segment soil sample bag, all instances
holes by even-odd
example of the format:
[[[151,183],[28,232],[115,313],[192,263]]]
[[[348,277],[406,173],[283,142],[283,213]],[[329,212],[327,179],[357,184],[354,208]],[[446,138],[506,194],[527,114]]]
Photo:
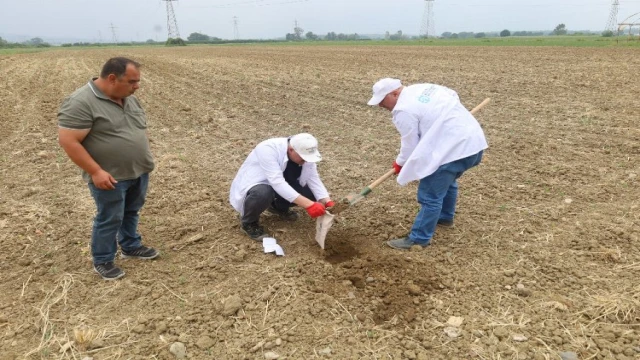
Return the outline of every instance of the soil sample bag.
[[[322,216],[317,218],[316,223],[316,235],[315,239],[323,250],[325,247],[325,239],[328,232],[332,225],[335,216],[327,212]]]

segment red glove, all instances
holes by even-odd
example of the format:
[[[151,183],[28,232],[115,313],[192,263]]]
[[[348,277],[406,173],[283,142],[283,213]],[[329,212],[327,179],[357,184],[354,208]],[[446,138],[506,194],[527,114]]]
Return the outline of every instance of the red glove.
[[[325,206],[318,202],[315,202],[310,206],[305,209],[311,218],[316,218],[321,216],[325,214],[326,213]]]
[[[331,200],[329,201],[327,201],[325,205],[326,208],[331,208],[335,206],[335,202]]]
[[[402,168],[402,166],[398,165],[396,161],[393,162],[393,167],[395,171],[396,176],[398,174],[399,174]]]

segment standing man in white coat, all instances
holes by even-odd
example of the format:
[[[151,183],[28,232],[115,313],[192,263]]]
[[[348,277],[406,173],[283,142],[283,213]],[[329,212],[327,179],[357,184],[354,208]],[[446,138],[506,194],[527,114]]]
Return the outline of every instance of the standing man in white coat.
[[[322,159],[318,149],[318,142],[311,134],[302,133],[286,138],[273,138],[262,142],[255,147],[241,167],[232,183],[230,193],[230,201],[235,210],[240,213],[242,230],[252,239],[259,241],[268,235],[259,223],[259,216],[266,210],[279,216],[283,219],[291,221],[297,220],[298,214],[290,209],[294,204],[303,207],[312,218],[317,218],[325,214],[326,209],[335,205],[318,174],[316,163]]]
[[[428,245],[438,224],[445,226],[453,226],[458,188],[457,179],[467,170],[481,163],[483,151],[488,147],[483,131],[475,118],[461,103],[456,92],[443,86],[431,84],[417,84],[404,87],[399,79],[385,78],[373,84],[373,95],[367,105],[377,105],[392,112],[393,122],[401,136],[401,149],[393,165],[398,175],[397,181],[401,186],[415,180],[419,180],[417,199],[421,206],[408,237],[387,241],[388,246],[398,249],[408,249],[415,244],[424,247]]]

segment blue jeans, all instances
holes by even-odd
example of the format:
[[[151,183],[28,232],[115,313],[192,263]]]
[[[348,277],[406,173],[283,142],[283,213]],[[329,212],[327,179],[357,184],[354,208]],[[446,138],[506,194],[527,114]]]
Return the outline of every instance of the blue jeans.
[[[90,183],[89,188],[97,207],[97,212],[93,224],[91,248],[94,265],[114,261],[118,242],[122,250],[127,251],[135,250],[141,246],[141,237],[137,232],[139,217],[139,210],[144,206],[149,180],[149,174],[143,174],[137,179],[118,181],[114,190],[101,190]]]
[[[417,196],[417,200],[421,207],[412,227],[409,239],[415,243],[423,246],[429,243],[434,233],[439,220],[449,221],[453,221],[457,199],[458,186],[457,179],[467,170],[477,165],[481,162],[483,151],[471,156],[442,165],[432,174],[420,180]]]

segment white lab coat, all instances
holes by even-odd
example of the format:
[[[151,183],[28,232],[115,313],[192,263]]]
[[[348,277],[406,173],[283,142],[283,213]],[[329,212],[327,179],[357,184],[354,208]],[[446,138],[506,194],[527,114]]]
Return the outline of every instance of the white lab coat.
[[[470,112],[462,105],[456,92],[443,86],[431,84],[416,84],[404,88],[399,97],[395,107],[392,111],[394,124],[401,135],[401,150],[395,161],[403,167],[397,178],[399,185],[405,185],[412,181],[421,179],[435,172],[441,165],[473,155],[488,147],[482,128]]]
[[[234,209],[240,213],[244,214],[244,202],[247,192],[254,186],[260,184],[268,184],[284,199],[292,203],[300,194],[291,187],[285,180],[283,174],[289,160],[287,155],[288,143],[288,138],[273,138],[264,141],[257,145],[247,158],[240,168],[231,185],[230,194],[230,202]],[[302,171],[298,182],[303,186],[308,185],[317,200],[329,197],[328,192],[318,175],[316,163],[305,162],[302,166]]]

